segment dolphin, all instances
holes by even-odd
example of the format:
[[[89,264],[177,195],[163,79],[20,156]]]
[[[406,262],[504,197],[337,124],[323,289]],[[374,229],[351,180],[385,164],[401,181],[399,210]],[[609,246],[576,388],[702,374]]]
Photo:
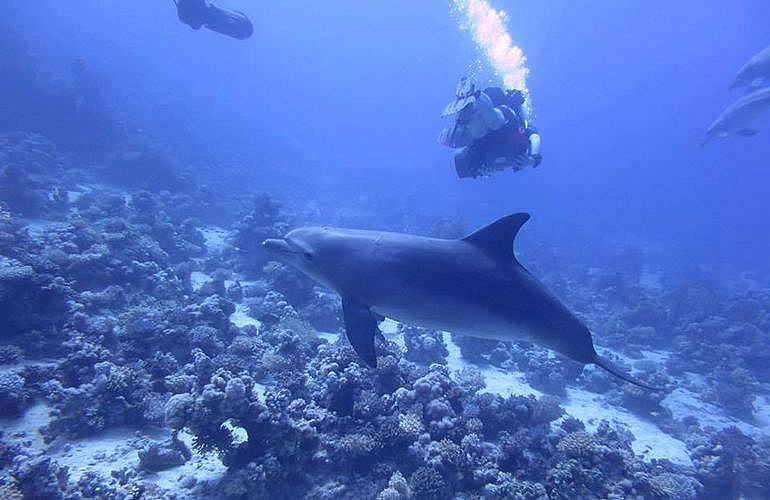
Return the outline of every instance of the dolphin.
[[[754,56],[739,70],[733,83],[729,88],[732,89],[743,86],[748,86],[754,88],[759,87],[763,85],[770,84],[770,46],[769,46]]]
[[[403,323],[470,336],[505,341],[525,340],[545,346],[581,363],[597,365],[626,381],[650,390],[660,390],[635,380],[596,352],[589,329],[540,282],[517,261],[513,249],[514,239],[522,226],[530,217],[527,213],[516,213],[502,218],[462,239],[453,240],[424,237],[400,233],[321,227],[296,228],[281,239],[266,239],[262,246],[280,260],[295,267],[320,283],[340,294],[347,338],[357,353],[369,366],[376,367],[375,337],[378,332],[378,315],[392,318]]]
[[[770,87],[759,89],[738,99],[724,110],[708,129],[702,145],[717,137],[728,137],[731,133],[746,137],[756,135],[757,131],[752,123],[770,108]]]

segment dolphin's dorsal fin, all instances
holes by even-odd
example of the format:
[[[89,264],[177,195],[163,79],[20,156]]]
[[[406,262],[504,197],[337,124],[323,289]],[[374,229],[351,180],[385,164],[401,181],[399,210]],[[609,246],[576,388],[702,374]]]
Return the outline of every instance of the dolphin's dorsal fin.
[[[499,259],[515,259],[513,248],[514,241],[521,227],[531,216],[527,213],[517,213],[503,217],[463,238],[463,241],[471,243]]]

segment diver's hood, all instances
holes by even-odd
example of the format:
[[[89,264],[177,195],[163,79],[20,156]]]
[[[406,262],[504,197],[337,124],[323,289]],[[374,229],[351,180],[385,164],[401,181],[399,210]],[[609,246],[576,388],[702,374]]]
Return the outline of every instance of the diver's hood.
[[[210,4],[207,12],[205,26],[211,30],[236,39],[248,39],[253,33],[253,25],[247,16],[243,13],[239,11],[224,9]]]

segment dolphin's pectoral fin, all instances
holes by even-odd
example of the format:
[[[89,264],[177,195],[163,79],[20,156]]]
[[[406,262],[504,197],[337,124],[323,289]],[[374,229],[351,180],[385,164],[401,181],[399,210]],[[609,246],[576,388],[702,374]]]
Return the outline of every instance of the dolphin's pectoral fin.
[[[520,229],[523,225],[530,217],[528,213],[516,213],[499,219],[467,236],[463,240],[473,244],[499,259],[515,259],[513,248],[514,241]]]
[[[626,373],[610,361],[596,354],[594,358],[594,363],[612,374],[625,381],[645,389],[653,391],[663,391],[664,389],[648,385],[637,380],[629,374]]]
[[[353,299],[343,297],[342,300],[344,320],[347,338],[358,355],[362,358],[365,363],[371,367],[377,367],[377,359],[375,349],[375,337],[378,332],[378,320],[367,305]]]
[[[757,89],[760,88],[764,86],[767,80],[763,77],[758,77],[751,81],[750,87],[753,89]]]
[[[742,129],[737,131],[737,135],[744,137],[750,137],[755,135],[759,132],[758,131],[754,129]]]

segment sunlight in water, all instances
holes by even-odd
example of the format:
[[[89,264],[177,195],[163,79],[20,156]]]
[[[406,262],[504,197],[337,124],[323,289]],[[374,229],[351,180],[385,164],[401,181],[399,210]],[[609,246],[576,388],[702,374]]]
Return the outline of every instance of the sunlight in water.
[[[491,64],[501,77],[506,88],[528,92],[526,81],[529,71],[525,64],[526,58],[521,48],[513,44],[512,39],[506,28],[507,13],[501,10],[496,10],[485,0],[453,0],[455,8],[465,16],[465,27],[472,32],[475,43],[480,47]]]

